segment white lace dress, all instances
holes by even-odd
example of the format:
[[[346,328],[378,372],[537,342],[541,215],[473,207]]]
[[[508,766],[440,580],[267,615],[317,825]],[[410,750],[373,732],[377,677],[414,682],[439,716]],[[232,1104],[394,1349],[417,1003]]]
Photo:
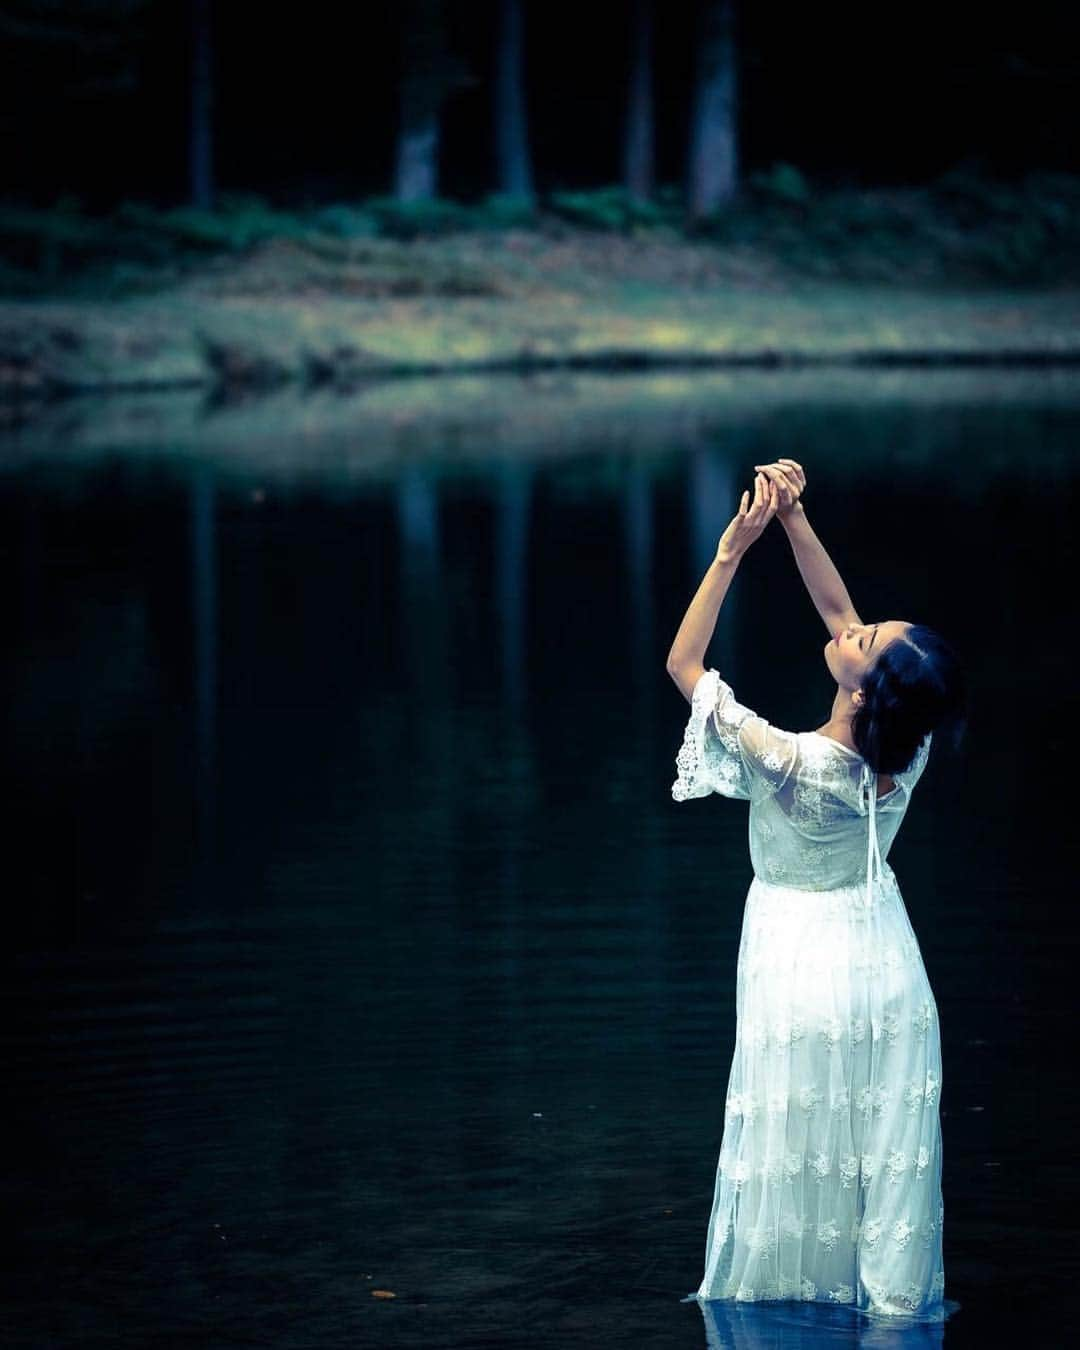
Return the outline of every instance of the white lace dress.
[[[677,802],[714,793],[749,801],[749,844],[754,875],[746,900],[737,966],[736,1031],[704,1269],[695,1299],[809,1300],[842,1304],[894,1320],[942,1321],[944,1304],[940,1038],[935,1000],[894,873],[885,860],[927,759],[932,738],[928,735],[908,771],[893,775],[895,787],[879,799],[871,770],[859,754],[820,733],[782,731],[736,701],[730,686],[711,668],[696,683],[672,793]]]

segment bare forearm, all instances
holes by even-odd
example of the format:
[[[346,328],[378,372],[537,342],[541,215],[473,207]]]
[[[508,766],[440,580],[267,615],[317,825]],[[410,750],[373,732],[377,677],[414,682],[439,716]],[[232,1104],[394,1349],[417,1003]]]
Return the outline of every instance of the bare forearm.
[[[812,528],[800,501],[789,514],[780,519],[791,545],[799,571],[814,604],[822,618],[832,631],[834,625],[857,618],[851,598],[838,571]]]
[[[738,566],[739,558],[716,558],[711,563],[688,608],[675,637],[667,661],[668,672],[704,663],[704,656],[713,635],[719,611]]]

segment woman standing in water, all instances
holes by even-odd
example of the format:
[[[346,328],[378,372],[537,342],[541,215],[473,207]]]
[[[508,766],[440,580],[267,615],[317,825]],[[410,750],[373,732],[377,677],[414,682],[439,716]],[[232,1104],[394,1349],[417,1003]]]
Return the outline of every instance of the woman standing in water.
[[[799,500],[807,478],[797,461],[782,459],[761,469],[728,528],[673,641],[666,669],[692,706],[671,792],[677,802],[714,793],[750,801],[750,852],[754,875],[746,900],[737,967],[736,1036],[699,1300],[801,1300],[846,1304],[868,1314],[920,1321],[943,1321],[941,1059],[937,1007],[895,875],[885,860],[927,761],[933,730],[947,723],[960,735],[964,697],[963,676],[955,653],[931,628],[897,619],[863,622]],[[815,731],[783,731],[743,705],[717,671],[703,665],[719,609],[741,559],[775,514],[782,522],[807,589],[830,634],[823,657],[837,688],[828,720]]]

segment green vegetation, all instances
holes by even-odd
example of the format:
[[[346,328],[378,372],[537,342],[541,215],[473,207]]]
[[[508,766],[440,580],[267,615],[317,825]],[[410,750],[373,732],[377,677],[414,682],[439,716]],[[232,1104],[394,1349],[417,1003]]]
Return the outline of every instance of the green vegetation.
[[[101,299],[162,289],[205,267],[208,260],[244,256],[265,243],[287,241],[324,262],[373,267],[371,293],[483,294],[494,290],[479,276],[428,278],[429,255],[415,253],[415,281],[409,286],[407,255],[400,255],[392,276],[385,273],[385,255],[362,251],[371,241],[424,242],[515,230],[560,240],[573,228],[636,238],[695,239],[721,252],[735,248],[758,255],[772,272],[832,279],[908,283],[1049,285],[1080,280],[1080,178],[1058,173],[1031,173],[1019,183],[997,182],[960,168],[921,188],[817,190],[794,165],[780,164],[749,178],[738,200],[688,233],[683,224],[682,196],[675,186],[661,188],[651,203],[635,204],[621,187],[552,192],[535,214],[513,198],[493,196],[472,205],[442,199],[410,204],[386,197],[293,210],[277,208],[252,195],[224,196],[215,212],[124,203],[108,216],[87,216],[70,197],[49,210],[0,207],[1,292],[9,296],[98,295]]]
[[[225,198],[214,213],[125,203],[107,217],[91,217],[67,199],[50,211],[0,208],[3,266],[0,287],[0,395],[20,398],[78,389],[178,385],[264,385],[287,381],[350,383],[372,374],[501,368],[791,361],[1075,359],[1080,347],[1080,178],[1034,173],[1019,184],[992,183],[959,169],[919,189],[816,190],[790,165],[750,178],[738,203],[689,232],[678,193],[667,188],[649,206],[634,205],[620,189],[553,193],[536,214],[511,197],[470,205],[441,201],[412,207],[387,198],[287,211],[250,196]]]

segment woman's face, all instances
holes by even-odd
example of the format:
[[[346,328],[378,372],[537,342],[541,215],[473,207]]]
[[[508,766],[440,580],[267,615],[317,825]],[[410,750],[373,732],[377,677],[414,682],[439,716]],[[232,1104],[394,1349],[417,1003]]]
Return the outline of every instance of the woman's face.
[[[872,667],[883,649],[891,642],[904,635],[913,625],[905,621],[891,620],[865,624],[850,624],[825,644],[825,659],[830,672],[842,688],[852,690],[859,688],[866,674]]]

